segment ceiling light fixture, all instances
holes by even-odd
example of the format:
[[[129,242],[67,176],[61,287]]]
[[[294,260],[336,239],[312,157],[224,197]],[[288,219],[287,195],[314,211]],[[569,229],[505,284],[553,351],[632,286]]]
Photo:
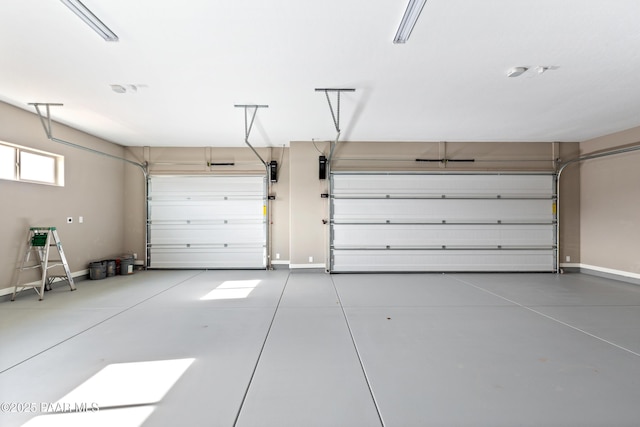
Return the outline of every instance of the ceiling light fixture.
[[[410,0],[393,41],[394,44],[404,44],[408,39],[416,23],[427,0]]]
[[[62,0],[60,1],[71,10],[96,32],[106,41],[118,41],[118,36],[110,29],[98,18],[79,0]]]
[[[529,69],[526,67],[513,67],[507,71],[507,76],[510,77],[517,77],[521,75]]]

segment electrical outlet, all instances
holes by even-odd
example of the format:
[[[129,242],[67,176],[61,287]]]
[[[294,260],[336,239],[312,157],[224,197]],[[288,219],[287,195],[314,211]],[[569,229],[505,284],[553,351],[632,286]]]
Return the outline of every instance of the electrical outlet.
[[[571,261],[571,257],[567,255],[566,258],[566,262],[570,262]]]
[[[67,223],[69,224],[73,223],[73,217],[67,217]]]
[[[280,259],[280,254],[278,253],[276,253],[276,259],[280,260],[278,259]]]
[[[313,256],[309,256],[309,263],[312,263],[313,261]]]
[[[83,216],[79,216],[78,218],[78,222],[81,223],[85,222],[84,221],[84,220]]]

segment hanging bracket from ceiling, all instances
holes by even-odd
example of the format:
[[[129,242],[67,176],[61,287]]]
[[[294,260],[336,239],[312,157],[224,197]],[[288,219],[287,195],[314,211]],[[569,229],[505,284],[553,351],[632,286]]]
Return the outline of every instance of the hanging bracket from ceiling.
[[[339,139],[341,133],[340,124],[340,112],[341,92],[355,92],[355,88],[316,88],[315,91],[318,92],[324,92],[327,100],[334,125],[337,134],[334,142],[332,143],[329,155],[327,158],[327,164],[330,164],[334,149]],[[330,91],[332,93],[336,92],[336,109],[334,110],[333,104],[329,95]]]
[[[245,143],[254,153],[259,159],[266,168],[268,168],[268,164],[260,155],[250,143],[249,138],[253,125],[257,112],[259,108],[268,108],[268,105],[248,104],[237,104],[233,107],[240,108],[244,108],[245,138]],[[251,118],[249,121],[249,115],[251,110]]]
[[[341,92],[353,92],[356,90],[352,88],[316,88],[315,91],[318,92],[324,92],[327,100],[332,117],[336,131],[338,134],[341,132],[340,125],[340,100]],[[329,92],[336,92],[336,107],[337,115],[334,111]]]
[[[64,106],[60,103],[30,103],[28,104],[34,106],[48,139],[52,141],[96,154],[115,159],[134,165],[140,168],[145,176],[147,176],[147,163],[143,164],[132,161],[122,157],[117,156],[70,142],[54,137],[50,111],[50,107],[55,106]],[[45,107],[45,114],[41,111],[41,107]]]
[[[52,127],[50,115],[50,106],[63,106],[63,103],[30,103],[28,104],[34,106],[47,136],[47,138],[51,140],[53,135],[52,131]],[[44,106],[46,109],[46,121],[40,109],[41,106]]]

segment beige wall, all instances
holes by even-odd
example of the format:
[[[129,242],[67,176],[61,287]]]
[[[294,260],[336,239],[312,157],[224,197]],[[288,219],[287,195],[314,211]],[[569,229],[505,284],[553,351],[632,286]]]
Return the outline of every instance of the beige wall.
[[[89,262],[119,255],[123,253],[123,205],[124,171],[130,167],[119,161],[50,141],[46,137],[37,115],[0,102],[0,140],[65,156],[65,187],[60,187],[0,180],[0,216],[2,223],[0,230],[0,294],[6,293],[8,288],[12,291],[15,269],[22,258],[29,226],[53,226],[57,228],[72,272],[82,272],[87,269]],[[55,137],[119,156],[123,156],[123,148],[54,122],[53,129]],[[26,279],[36,278],[36,270],[25,273]],[[73,217],[74,223],[66,224],[66,217]],[[78,216],[84,216],[84,224],[78,222]]]
[[[324,268],[328,243],[328,224],[323,224],[323,220],[328,220],[328,199],[322,198],[322,194],[328,191],[327,180],[319,180],[318,159],[320,155],[328,155],[328,143],[290,142],[290,195],[291,199],[290,208],[290,264],[292,268]]]
[[[640,278],[640,151],[584,161],[580,166],[581,184],[581,264],[588,268],[593,267],[629,273],[634,277]],[[640,127],[580,143],[582,154],[586,154],[636,144],[640,141]]]

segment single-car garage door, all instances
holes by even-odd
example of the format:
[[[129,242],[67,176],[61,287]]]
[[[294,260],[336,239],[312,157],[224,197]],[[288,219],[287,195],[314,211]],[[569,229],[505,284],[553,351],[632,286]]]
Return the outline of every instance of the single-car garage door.
[[[153,268],[200,268],[223,269],[266,268],[266,219],[265,214],[266,192],[266,177],[262,176],[150,176],[148,188],[148,267]]]
[[[330,270],[334,272],[419,271],[554,271],[556,263],[555,175],[549,174],[419,174],[397,173],[347,173],[334,172],[331,178],[331,221]]]

